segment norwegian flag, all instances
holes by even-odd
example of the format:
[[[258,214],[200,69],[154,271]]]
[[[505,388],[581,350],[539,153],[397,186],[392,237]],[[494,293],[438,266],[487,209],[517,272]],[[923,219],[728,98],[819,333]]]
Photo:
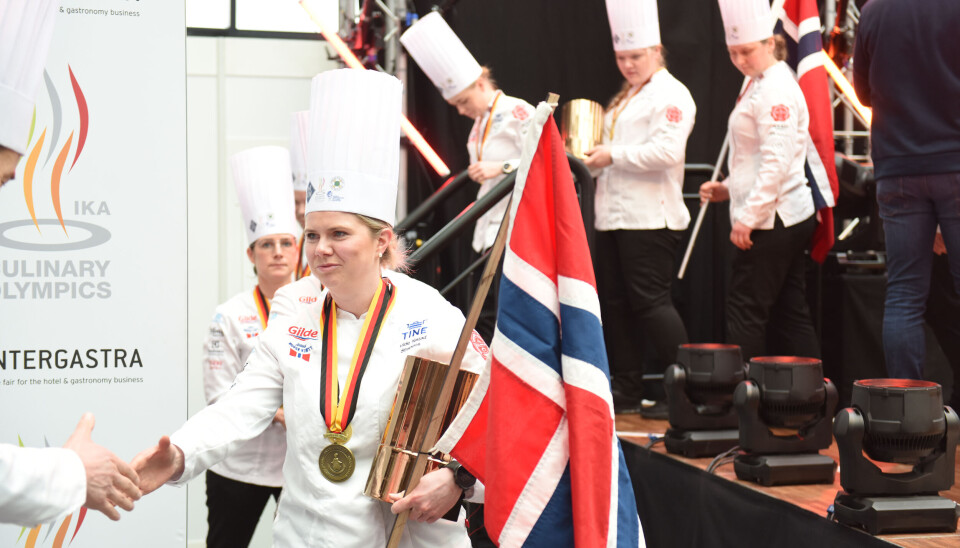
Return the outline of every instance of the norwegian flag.
[[[815,207],[822,218],[813,235],[811,258],[822,263],[834,243],[834,227],[832,209],[836,202],[839,190],[834,157],[832,106],[830,99],[827,72],[823,65],[819,15],[816,0],[785,0],[780,21],[788,47],[788,63],[797,75],[799,85],[805,97],[809,113],[809,130],[810,138],[805,169],[813,195]]]
[[[636,548],[644,544],[631,481],[615,431],[613,407],[595,280],[581,215],[563,146],[549,107],[541,103],[534,116],[534,124],[527,135],[510,211],[510,229],[501,278],[497,327],[491,345],[491,356],[470,398],[436,447],[455,457],[485,484],[485,526],[493,542],[505,547],[601,547]]]
[[[305,353],[299,352],[292,348],[288,351],[290,356],[302,359],[308,362],[310,361],[310,353]]]

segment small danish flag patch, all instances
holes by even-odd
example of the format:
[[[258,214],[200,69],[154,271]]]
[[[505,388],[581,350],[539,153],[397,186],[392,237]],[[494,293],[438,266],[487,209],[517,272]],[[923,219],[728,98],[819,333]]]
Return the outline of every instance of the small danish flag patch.
[[[788,120],[790,116],[789,108],[785,105],[781,104],[772,107],[771,111],[771,115],[774,121],[781,122]]]
[[[682,119],[682,112],[677,106],[669,105],[666,111],[666,117],[669,122],[675,123],[679,123]]]

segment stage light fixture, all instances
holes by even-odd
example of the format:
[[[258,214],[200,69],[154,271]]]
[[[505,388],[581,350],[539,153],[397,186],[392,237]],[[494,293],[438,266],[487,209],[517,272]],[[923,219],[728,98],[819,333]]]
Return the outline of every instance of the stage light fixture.
[[[836,464],[830,457],[819,454],[819,450],[828,448],[832,442],[831,423],[838,399],[837,391],[831,381],[823,377],[821,360],[803,357],[768,356],[752,358],[747,371],[747,379],[735,389],[734,402],[739,418],[739,445],[743,452],[734,459],[735,475],[742,480],[755,481],[765,486],[808,483],[833,483]]]
[[[871,534],[943,531],[956,532],[960,508],[955,501],[936,495],[940,491],[948,490],[954,483],[956,449],[960,432],[960,419],[953,409],[944,406],[940,384],[926,381],[901,379],[869,379],[853,382],[851,407],[842,410],[835,416],[834,429],[839,451],[841,491],[835,496],[834,511],[837,521],[864,529]],[[870,460],[888,464],[887,468],[898,466],[909,470],[885,470]]]
[[[736,446],[738,442],[737,416],[733,407],[733,391],[745,377],[745,368],[739,346],[726,344],[684,344],[678,348],[676,364],[670,366],[665,373],[664,382],[668,405],[668,417],[670,426],[663,439],[668,452],[692,458],[717,455]]]

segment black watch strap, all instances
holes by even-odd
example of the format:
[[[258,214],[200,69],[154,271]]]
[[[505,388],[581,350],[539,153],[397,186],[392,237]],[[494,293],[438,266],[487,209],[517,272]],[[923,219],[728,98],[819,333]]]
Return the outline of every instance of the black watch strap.
[[[476,482],[476,478],[458,462],[456,460],[452,460],[444,466],[449,469],[453,473],[455,484],[463,490],[467,490],[473,487]]]

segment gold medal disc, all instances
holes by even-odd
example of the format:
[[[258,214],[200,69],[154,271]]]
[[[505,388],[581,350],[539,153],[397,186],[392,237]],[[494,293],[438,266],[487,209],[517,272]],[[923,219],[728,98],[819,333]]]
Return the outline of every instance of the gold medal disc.
[[[350,449],[342,445],[336,444],[331,444],[322,450],[319,457],[319,467],[322,474],[326,479],[332,482],[343,482],[352,476],[355,468],[355,458]]]

